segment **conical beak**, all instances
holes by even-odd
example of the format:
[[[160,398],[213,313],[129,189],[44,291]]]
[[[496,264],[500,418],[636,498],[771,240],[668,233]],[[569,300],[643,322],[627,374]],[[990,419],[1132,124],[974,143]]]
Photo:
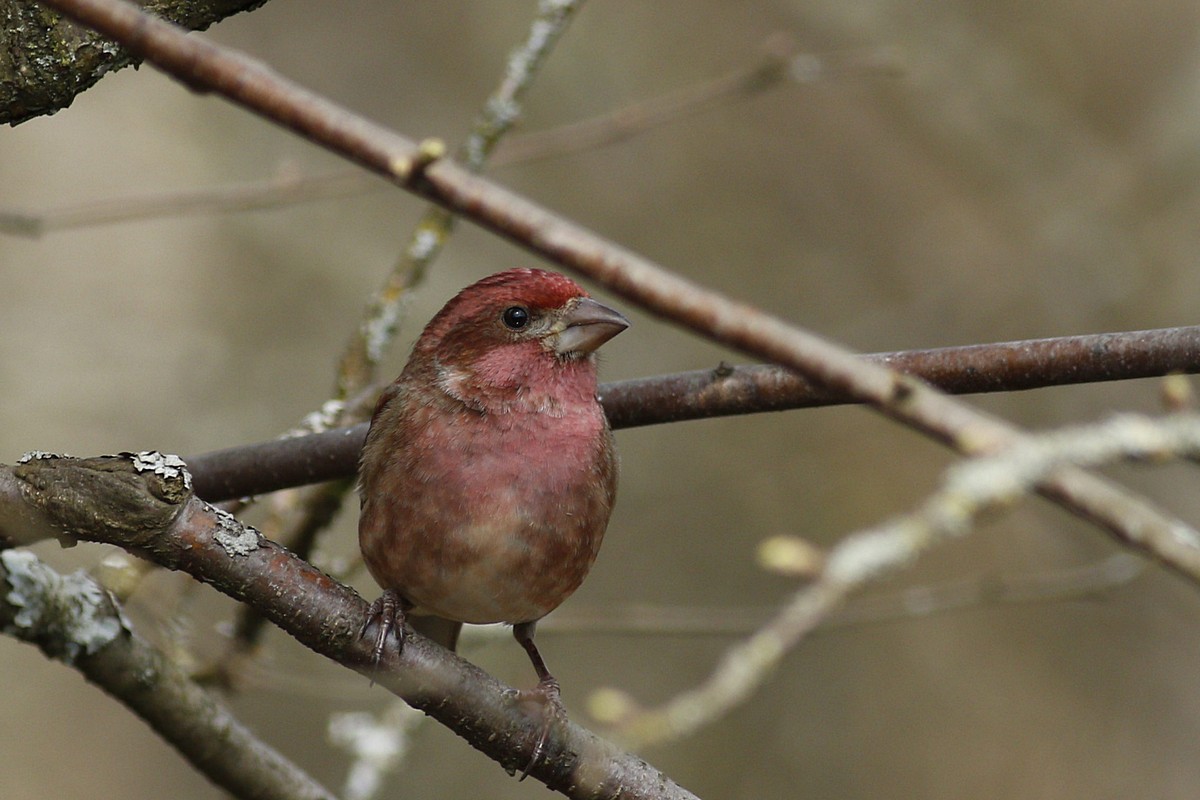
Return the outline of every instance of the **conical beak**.
[[[553,326],[549,342],[558,355],[587,355],[627,328],[631,324],[621,313],[590,298],[580,298]]]

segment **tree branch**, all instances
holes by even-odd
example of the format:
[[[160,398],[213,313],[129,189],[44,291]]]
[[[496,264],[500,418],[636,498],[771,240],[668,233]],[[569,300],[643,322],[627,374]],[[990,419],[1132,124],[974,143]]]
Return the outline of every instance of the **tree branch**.
[[[879,354],[863,357],[928,381],[950,393],[1008,391],[1085,382],[1157,377],[1173,372],[1200,373],[1200,326],[1056,338]],[[777,367],[762,365],[718,368],[604,384],[599,394],[614,429],[689,420],[848,403],[854,400],[818,388],[792,373]],[[235,447],[187,458],[199,497],[216,502],[355,475],[366,424],[314,434]]]
[[[296,766],[253,735],[209,694],[199,687],[160,652],[131,632],[112,596],[82,571],[63,577],[26,550],[0,551],[0,586],[8,585],[0,594],[0,630],[38,647],[45,655],[71,666],[138,715],[211,781],[237,797],[282,800],[333,800],[334,796]],[[12,483],[2,482],[3,504],[12,502]]]
[[[857,75],[897,76],[899,69],[886,52],[797,53],[793,42],[784,34],[775,34],[765,41],[758,62],[723,75],[561,126],[508,137],[499,146],[491,160],[493,167],[506,167],[604,147],[726,103],[745,100],[790,81],[801,84]],[[67,203],[39,210],[0,208],[0,233],[33,238],[76,228],[166,217],[239,212],[359,195],[387,187],[376,177],[353,167],[320,175],[302,175],[284,164],[273,177],[236,184]]]
[[[800,589],[760,630],[725,653],[719,665],[701,685],[677,696],[658,708],[640,711],[613,697],[613,690],[601,690],[611,705],[624,706],[624,719],[618,730],[622,740],[637,748],[689,735],[737,706],[771,674],[778,662],[835,610],[852,591],[912,563],[918,556],[941,541],[968,534],[981,513],[1012,505],[1064,465],[1099,466],[1121,460],[1196,459],[1200,454],[1200,415],[1176,414],[1157,419],[1125,414],[1095,425],[1074,427],[1023,438],[1021,442],[997,454],[968,459],[948,469],[938,490],[908,515],[844,537],[829,552],[815,580]],[[1191,548],[1200,548],[1200,537],[1183,529],[1177,533]]]
[[[363,674],[435,718],[511,772],[529,763],[542,721],[528,716],[515,698],[515,692],[476,667],[417,635],[407,636],[402,655],[389,647],[375,670],[372,664],[372,642],[358,636],[368,606],[358,594],[192,494],[185,474],[171,466],[170,457],[144,453],[88,459],[42,457],[0,470],[0,536],[21,540],[30,534],[17,520],[33,520],[38,531],[56,530],[86,540],[116,545],[171,569],[181,570],[238,601],[252,605],[283,630],[314,651]],[[555,724],[544,758],[530,774],[572,798],[690,798],[694,797],[644,762],[574,723]]]

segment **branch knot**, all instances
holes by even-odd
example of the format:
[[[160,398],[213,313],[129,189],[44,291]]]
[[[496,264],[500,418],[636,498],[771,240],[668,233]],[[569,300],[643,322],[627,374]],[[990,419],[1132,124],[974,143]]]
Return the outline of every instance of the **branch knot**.
[[[119,531],[130,545],[139,546],[172,523],[192,493],[190,477],[180,458],[151,451],[81,459],[41,454],[14,467],[13,474],[20,481],[26,499],[44,513],[53,527],[67,534],[99,530]]]

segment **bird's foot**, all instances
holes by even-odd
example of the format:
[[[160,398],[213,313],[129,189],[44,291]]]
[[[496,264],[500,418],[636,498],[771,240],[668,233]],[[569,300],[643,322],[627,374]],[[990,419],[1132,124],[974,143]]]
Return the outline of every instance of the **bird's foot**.
[[[523,705],[537,705],[537,714],[542,718],[536,743],[529,761],[523,769],[519,779],[523,781],[543,760],[546,754],[546,748],[551,730],[555,723],[564,723],[567,719],[566,710],[560,698],[560,688],[557,680],[547,674],[534,689],[520,690],[515,693],[517,703]]]
[[[390,633],[395,632],[397,640],[397,651],[402,653],[404,642],[405,605],[399,594],[392,590],[385,590],[382,595],[371,604],[359,632],[359,639],[364,638],[373,624],[377,627],[372,652],[372,668],[377,671]]]

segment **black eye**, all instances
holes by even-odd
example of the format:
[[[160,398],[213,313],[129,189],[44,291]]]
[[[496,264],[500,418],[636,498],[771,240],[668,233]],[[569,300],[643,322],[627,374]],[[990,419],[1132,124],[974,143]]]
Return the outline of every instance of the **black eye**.
[[[528,323],[530,319],[529,311],[525,308],[520,306],[514,306],[506,309],[502,314],[502,321],[509,329],[518,330],[524,328]]]

